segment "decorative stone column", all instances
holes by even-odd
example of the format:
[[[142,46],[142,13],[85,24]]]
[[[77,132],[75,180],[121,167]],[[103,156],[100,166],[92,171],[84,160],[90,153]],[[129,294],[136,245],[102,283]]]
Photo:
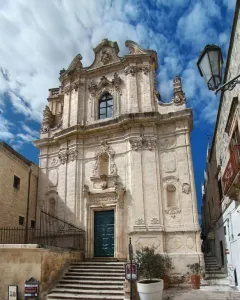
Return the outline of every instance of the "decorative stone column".
[[[128,103],[128,111],[132,113],[140,112],[139,111],[138,96],[137,89],[137,85],[136,74],[138,69],[137,68],[136,64],[132,64],[125,68],[125,74],[127,79],[127,83]]]

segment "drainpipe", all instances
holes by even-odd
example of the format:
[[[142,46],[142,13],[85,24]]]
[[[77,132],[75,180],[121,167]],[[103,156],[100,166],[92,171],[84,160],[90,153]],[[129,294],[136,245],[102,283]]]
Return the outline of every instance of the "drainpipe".
[[[29,170],[28,185],[28,190],[27,203],[26,218],[25,233],[25,238],[24,243],[27,244],[28,242],[28,224],[29,214],[29,210],[30,194],[30,188],[31,176],[32,168],[31,170],[31,166],[30,164]]]

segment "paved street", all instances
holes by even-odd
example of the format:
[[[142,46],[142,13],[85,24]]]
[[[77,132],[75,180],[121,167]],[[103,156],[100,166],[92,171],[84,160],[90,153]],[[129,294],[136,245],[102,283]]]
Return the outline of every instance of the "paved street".
[[[198,290],[184,289],[172,288],[163,292],[163,300],[198,300],[202,299],[207,300],[240,300],[240,292],[236,291],[229,291],[221,289],[217,290],[216,287],[213,291],[212,287],[209,287]]]

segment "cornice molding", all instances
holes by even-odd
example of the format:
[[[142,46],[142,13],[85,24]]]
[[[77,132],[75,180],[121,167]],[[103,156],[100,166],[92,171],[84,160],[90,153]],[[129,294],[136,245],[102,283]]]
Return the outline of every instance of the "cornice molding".
[[[46,138],[34,141],[34,145],[38,148],[45,145],[54,144],[58,141],[75,135],[82,136],[87,136],[90,134],[98,134],[101,132],[106,132],[106,130],[126,130],[130,128],[148,124],[149,125],[169,124],[181,120],[188,121],[190,131],[192,123],[192,109],[185,109],[183,110],[166,114],[161,114],[157,112],[153,112],[129,114],[125,114],[113,119],[99,122],[83,126],[84,125],[77,125],[67,128],[55,133],[51,138]]]

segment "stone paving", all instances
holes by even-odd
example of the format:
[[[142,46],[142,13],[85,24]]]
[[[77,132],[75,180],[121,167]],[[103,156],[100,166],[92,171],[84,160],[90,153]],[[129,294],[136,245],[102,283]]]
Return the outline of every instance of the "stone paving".
[[[184,289],[176,288],[172,288],[163,292],[163,300],[240,300],[240,291],[233,290],[233,291],[221,289],[212,289],[211,291],[211,287],[209,287],[202,289],[198,290],[194,290],[185,288]]]

